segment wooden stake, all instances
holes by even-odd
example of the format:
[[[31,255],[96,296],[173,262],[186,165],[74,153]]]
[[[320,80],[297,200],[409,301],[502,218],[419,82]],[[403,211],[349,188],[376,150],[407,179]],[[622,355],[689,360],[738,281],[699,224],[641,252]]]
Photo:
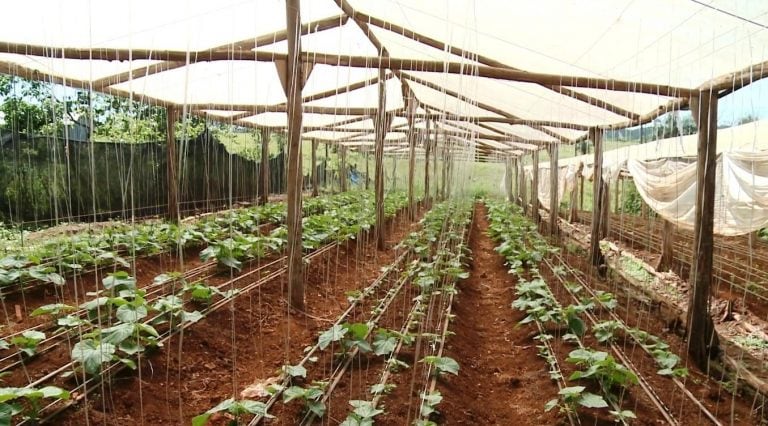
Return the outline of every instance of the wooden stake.
[[[178,190],[179,192],[179,185],[177,173],[177,166],[178,158],[176,150],[175,125],[178,119],[179,113],[177,107],[167,107],[167,169],[168,209],[167,211],[169,220],[176,223],[180,220],[179,201]]]
[[[347,185],[348,183],[348,171],[346,153],[346,146],[338,146],[339,164],[339,184],[341,192],[346,192],[348,189]]]
[[[583,197],[583,176],[581,176],[583,169],[583,163],[580,162],[577,170],[576,175],[578,181],[574,182],[574,185],[571,191],[570,212],[568,220],[571,223],[575,221],[578,213],[577,207],[584,204],[582,199]],[[581,185],[581,191],[582,193],[580,197],[579,190],[579,185]]]
[[[439,187],[438,187],[437,164],[437,155],[438,151],[437,146],[438,135],[437,130],[435,127],[434,145],[432,154],[433,156],[433,166],[432,176],[434,183],[435,190],[434,191],[434,200],[438,200],[438,191]]]
[[[369,189],[370,178],[369,173],[369,153],[367,150],[365,153],[365,190]]]
[[[539,184],[539,150],[532,151],[532,158],[533,174],[531,196],[532,216],[531,216],[535,224],[538,226],[540,222],[539,205],[539,196],[538,192]]]
[[[287,81],[286,89],[288,120],[287,218],[286,222],[288,233],[287,242],[288,264],[288,295],[291,307],[300,311],[304,311],[304,290],[302,244],[302,229],[301,224],[302,208],[301,139],[302,113],[301,91],[302,85],[302,68],[299,56],[301,51],[300,38],[298,33],[301,25],[300,12],[300,0],[286,0],[286,6],[288,41]]]
[[[558,161],[558,145],[554,143],[549,146],[550,164],[550,203],[549,230],[551,236],[556,236],[558,233],[559,201],[558,196],[559,189],[558,172],[559,174]]]
[[[269,147],[270,133],[268,128],[262,128],[260,132],[261,142],[261,167],[260,174],[262,190],[260,200],[262,204],[268,203],[270,190],[269,157]]]
[[[594,142],[593,186],[593,204],[591,234],[590,245],[590,260],[593,266],[600,267],[604,264],[604,257],[600,249],[600,242],[604,236],[602,232],[603,228],[602,220],[603,218],[603,206],[605,198],[604,191],[606,187],[603,182],[602,173],[603,148],[602,145],[603,133],[601,129],[593,128],[589,132],[589,138]]]
[[[382,251],[385,247],[385,233],[383,203],[384,195],[384,172],[383,157],[384,139],[390,125],[389,120],[385,113],[386,109],[386,97],[385,82],[383,78],[385,74],[385,70],[379,70],[378,97],[378,108],[375,122],[376,128],[375,143],[374,147],[375,175],[374,188],[375,186],[375,235],[378,249]]]
[[[673,268],[674,253],[675,226],[671,221],[664,220],[662,238],[661,255],[658,263],[655,268],[657,271],[661,272],[668,271]]]
[[[432,142],[430,139],[430,120],[426,119],[426,130],[424,142],[425,154],[424,191],[424,204],[427,208],[431,208],[430,189],[429,169],[430,163],[430,155],[432,147]]]
[[[317,154],[318,142],[315,138],[312,141],[311,163],[312,165],[311,177],[312,183],[312,196],[317,198],[319,191],[318,184],[317,161]]]
[[[691,278],[692,284],[689,300],[687,337],[689,354],[693,362],[704,371],[708,370],[709,360],[719,354],[719,340],[710,315],[710,305],[713,259],[713,228],[715,201],[716,155],[717,133],[717,92],[702,91],[697,98],[691,98],[691,109],[699,130],[698,138],[697,179],[694,232],[693,259]]]
[[[406,109],[407,113],[408,130],[407,135],[409,147],[408,194],[409,217],[412,221],[415,217],[415,197],[414,190],[415,168],[415,157],[416,135],[416,130],[414,124],[413,114],[415,113],[416,106],[416,102],[412,92],[408,91],[408,96],[406,97],[407,105]]]

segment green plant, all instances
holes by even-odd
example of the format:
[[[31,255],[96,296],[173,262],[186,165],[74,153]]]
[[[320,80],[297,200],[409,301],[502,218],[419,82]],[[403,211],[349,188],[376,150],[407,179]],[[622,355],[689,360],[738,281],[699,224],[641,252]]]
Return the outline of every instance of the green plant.
[[[443,397],[439,391],[435,390],[435,391],[428,393],[422,393],[421,395],[420,416],[423,418],[429,418],[433,414],[437,412],[436,406],[442,402]]]
[[[33,330],[28,330],[23,332],[20,336],[16,336],[11,339],[11,343],[19,348],[19,350],[30,358],[36,354],[38,344],[47,337],[44,332]]]
[[[348,403],[353,407],[353,410],[341,424],[340,426],[372,426],[374,423],[374,417],[380,414],[384,413],[384,411],[376,408],[373,402],[362,400],[352,400]]]
[[[588,408],[604,408],[608,406],[607,402],[601,396],[589,392],[585,392],[585,386],[573,386],[563,388],[558,392],[559,398],[552,399],[545,404],[545,411],[549,411],[558,406],[561,412],[575,413],[578,405]]]
[[[431,366],[435,369],[433,374],[438,375],[445,373],[456,375],[458,375],[459,370],[460,366],[453,358],[447,357],[427,356],[422,359],[422,362]]]
[[[0,388],[0,425],[10,425],[14,416],[21,414],[24,419],[36,423],[39,417],[41,406],[41,400],[51,398],[66,400],[70,397],[69,392],[54,386],[47,386],[39,389],[33,388]]]
[[[315,382],[311,385],[306,387],[296,386],[291,386],[283,390],[282,394],[284,403],[288,403],[294,400],[301,400],[305,409],[318,417],[323,417],[326,410],[326,406],[320,399],[322,398],[326,384],[323,382]]]
[[[267,418],[273,418],[274,416],[267,414],[266,404],[262,402],[245,399],[241,400],[237,400],[230,398],[223,401],[214,407],[204,413],[197,416],[192,419],[192,426],[202,426],[206,425],[214,414],[221,412],[228,412],[234,419],[229,423],[233,425],[238,425],[241,417],[246,414],[258,415]]]
[[[614,358],[605,352],[588,349],[577,349],[570,352],[567,361],[581,367],[585,367],[585,370],[573,372],[568,380],[579,380],[586,379],[595,381],[603,391],[606,397],[612,400],[618,399],[615,394],[616,388],[625,389],[634,384],[637,384],[638,380],[634,374],[622,364],[616,362]]]

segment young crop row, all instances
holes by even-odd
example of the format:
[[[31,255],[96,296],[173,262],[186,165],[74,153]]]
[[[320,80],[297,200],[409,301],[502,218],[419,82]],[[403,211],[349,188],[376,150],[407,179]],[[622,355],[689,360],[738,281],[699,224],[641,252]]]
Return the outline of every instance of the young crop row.
[[[578,407],[598,409],[607,407],[610,415],[617,421],[624,422],[636,416],[633,412],[620,406],[632,388],[639,383],[645,387],[633,368],[628,368],[607,352],[584,344],[589,330],[582,317],[586,316],[592,323],[592,335],[599,345],[606,345],[615,350],[612,342],[623,332],[635,338],[641,346],[652,354],[659,367],[658,374],[668,376],[685,376],[688,370],[676,366],[680,360],[661,339],[642,330],[630,328],[616,318],[599,322],[594,317],[595,312],[610,312],[619,305],[612,293],[588,290],[586,296],[578,297],[584,287],[563,280],[563,284],[575,302],[563,308],[538,269],[540,263],[546,264],[557,279],[566,274],[562,267],[553,266],[546,258],[558,251],[551,247],[539,236],[535,226],[522,215],[518,207],[510,204],[487,201],[490,225],[488,234],[500,244],[496,249],[505,259],[511,273],[517,276],[515,308],[528,313],[521,323],[535,323],[540,331],[538,337],[540,355],[549,363],[551,379],[558,381],[559,397],[545,404],[547,411],[557,407],[572,420],[578,413]],[[565,360],[573,372],[566,380],[552,346],[556,338],[550,330],[566,330],[558,337],[563,345],[576,345]]]
[[[68,273],[96,266],[114,265],[127,268],[130,264],[123,256],[151,255],[176,249],[200,246],[223,240],[232,235],[239,237],[257,234],[260,226],[266,224],[278,224],[284,222],[287,207],[283,201],[256,206],[234,209],[223,213],[209,216],[197,221],[178,225],[171,223],[142,223],[138,224],[116,223],[94,232],[83,232],[70,236],[56,238],[39,245],[28,247],[20,247],[7,251],[0,261],[0,287],[31,281],[36,281],[61,285],[65,283],[64,276]],[[351,192],[312,198],[305,201],[303,211],[305,215],[314,215],[373,197],[370,192],[355,191]]]
[[[214,413],[226,412],[235,424],[243,417],[249,414],[257,416],[249,424],[255,424],[262,419],[272,417],[266,412],[280,399],[285,404],[301,404],[301,424],[311,424],[313,420],[326,416],[328,400],[351,364],[359,365],[364,357],[383,357],[385,369],[379,382],[370,384],[370,399],[349,399],[350,410],[341,424],[345,426],[373,424],[374,418],[386,412],[376,405],[384,395],[394,390],[395,386],[387,383],[391,373],[412,367],[396,357],[401,349],[415,344],[441,346],[440,341],[444,336],[426,329],[428,310],[439,297],[455,294],[455,280],[467,277],[463,262],[465,252],[462,229],[468,224],[468,208],[449,203],[436,206],[422,218],[420,231],[411,233],[399,246],[407,251],[367,288],[349,297],[350,307],[326,330],[320,333],[316,344],[306,350],[302,359],[296,365],[284,365],[277,372],[279,380],[268,388],[271,395],[266,402],[249,399],[227,399],[193,420],[193,426],[205,425]],[[385,328],[381,323],[390,308],[396,300],[412,293],[402,291],[409,282],[417,295],[412,298],[410,311],[400,327]],[[434,374],[458,372],[458,365],[453,359],[427,355],[418,364],[432,367]],[[370,308],[367,321],[350,323],[346,321],[354,309],[358,310],[365,306]],[[311,365],[325,365],[326,361],[333,366],[329,377],[319,377],[311,371]],[[437,402],[438,393],[424,396],[423,412],[427,413]],[[389,289],[379,288],[385,275],[395,276],[399,271],[400,277],[391,281]],[[381,294],[378,300],[368,300],[377,294]]]
[[[119,364],[136,369],[134,359],[137,355],[162,346],[162,341],[181,328],[198,321],[222,301],[238,296],[238,290],[223,291],[228,283],[216,287],[200,282],[186,282],[180,273],[170,272],[159,276],[154,280],[166,285],[169,281],[182,281],[180,286],[172,286],[172,292],[149,300],[146,290],[137,288],[136,280],[123,270],[109,274],[102,282],[103,287],[93,299],[77,307],[59,303],[45,306],[37,310],[33,315],[49,315],[59,329],[54,333],[76,341],[71,351],[71,362],[55,370],[64,378],[70,377],[82,380],[97,378]],[[327,205],[325,213],[304,218],[304,245],[310,252],[323,244],[334,244],[356,236],[359,232],[372,226],[373,200],[369,193],[358,193],[345,195],[346,206]],[[20,413],[25,417],[36,418],[38,410],[30,397],[64,399],[70,395],[65,391],[53,386],[43,387],[47,391],[40,396],[35,388],[53,377],[49,374],[42,379],[38,379],[25,388],[0,388],[0,395],[20,393],[28,402],[12,410],[0,402],[0,422]],[[19,349],[18,356],[25,360],[37,357],[37,345],[46,338],[45,334],[31,329],[10,342]],[[407,203],[407,198],[398,194],[385,199],[385,205],[389,211],[400,211]],[[254,259],[279,252],[285,244],[276,244],[276,250],[257,253],[251,250],[245,250]],[[4,340],[0,340],[0,346],[11,346]],[[211,240],[210,245],[215,246],[219,242]],[[245,259],[236,259],[239,263]]]

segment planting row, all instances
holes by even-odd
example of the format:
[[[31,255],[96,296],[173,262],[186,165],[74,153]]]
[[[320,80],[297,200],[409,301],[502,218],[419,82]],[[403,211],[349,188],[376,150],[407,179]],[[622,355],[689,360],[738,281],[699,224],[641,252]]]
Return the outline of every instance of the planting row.
[[[205,425],[214,414],[225,412],[234,422],[246,416],[255,415],[250,424],[255,424],[265,418],[277,417],[287,424],[310,424],[317,418],[339,419],[343,425],[373,424],[374,418],[389,415],[380,400],[397,390],[397,385],[391,382],[392,375],[410,369],[424,369],[435,373],[457,373],[459,368],[455,361],[432,353],[432,348],[441,347],[444,334],[439,329],[448,318],[443,315],[434,315],[444,298],[450,298],[455,293],[454,280],[466,277],[463,262],[463,231],[468,222],[468,208],[445,203],[437,206],[425,215],[419,231],[410,234],[400,245],[406,251],[365,289],[349,294],[350,305],[329,328],[320,333],[316,344],[306,349],[301,360],[292,365],[284,365],[266,387],[267,393],[262,398],[227,399],[194,419],[192,424]],[[421,402],[423,415],[427,417],[438,401],[439,393],[424,394]],[[401,358],[402,353],[420,348],[419,356]],[[348,388],[342,395],[334,391],[343,387]],[[409,365],[407,359],[419,359],[414,365]]]
[[[7,251],[0,260],[0,288],[24,282],[37,281],[61,285],[65,283],[64,274],[90,267],[115,264],[119,267],[130,267],[129,263],[123,256],[151,255],[175,249],[203,246],[212,242],[259,233],[259,227],[265,224],[278,224],[283,222],[286,214],[286,205],[282,201],[252,207],[233,209],[220,214],[208,216],[200,220],[179,225],[168,223],[148,223],[132,224],[118,222],[93,232],[86,231],[74,235],[45,240],[42,244],[14,248]],[[304,215],[313,215],[373,198],[371,192],[351,192],[309,199],[304,202]],[[278,238],[286,232],[282,230],[274,235]]]
[[[548,402],[545,407],[548,411],[557,407],[573,423],[585,416],[598,418],[606,416],[599,411],[604,410],[616,421],[625,423],[636,417],[633,407],[657,409],[666,422],[673,424],[678,423],[645,375],[649,374],[647,368],[640,369],[631,361],[639,358],[627,356],[623,348],[616,345],[615,341],[621,336],[625,336],[624,349],[628,346],[627,339],[647,353],[656,365],[655,374],[675,380],[688,375],[687,369],[681,366],[681,360],[662,339],[638,328],[628,326],[612,312],[620,305],[612,293],[592,289],[575,281],[566,281],[563,277],[570,273],[566,264],[555,265],[549,258],[557,258],[557,249],[550,247],[538,234],[534,225],[524,218],[517,207],[509,204],[489,202],[490,236],[501,244],[495,249],[504,256],[512,274],[518,279],[515,289],[517,298],[512,306],[528,314],[522,323],[535,323],[538,329],[539,353],[548,362],[551,378],[557,382],[560,389],[559,398]],[[544,275],[558,283],[564,291],[557,297]],[[633,391],[637,387],[643,392],[638,394]],[[547,272],[538,270],[542,265]]]
[[[259,286],[280,275],[285,269],[285,258],[279,258],[217,286],[198,281],[187,281],[182,273],[171,272],[165,273],[155,279],[158,288],[150,294],[145,288],[139,288],[135,279],[122,270],[108,275],[102,282],[103,287],[93,299],[77,307],[60,304],[48,305],[37,310],[34,315],[51,315],[56,339],[46,339],[46,334],[36,329],[23,332],[4,344],[15,346],[16,351],[4,358],[11,359],[17,357],[20,361],[8,381],[26,387],[1,389],[9,396],[4,399],[8,404],[0,407],[0,413],[7,413],[8,420],[17,413],[33,419],[39,414],[27,395],[38,396],[35,392],[46,389],[45,398],[65,398],[68,394],[63,391],[53,395],[51,383],[62,386],[72,381],[81,384],[75,389],[87,389],[83,385],[113,373],[117,366],[136,367],[134,357],[162,346],[162,342],[175,332],[201,319],[204,315],[225,304],[230,299],[254,287],[253,277],[267,275],[258,281]],[[354,194],[356,202],[333,208],[323,214],[304,218],[304,246],[310,251],[318,249],[322,243],[330,247],[341,241],[356,237],[361,230],[369,229],[373,223],[373,199],[366,193]],[[233,242],[237,242],[236,253],[218,251],[215,257],[225,266],[241,266],[246,259],[259,259],[281,252],[283,243],[265,249],[261,242],[274,236],[253,237],[242,235],[247,241],[226,237],[223,244],[212,240],[209,247],[231,247]],[[46,351],[55,351],[62,342],[75,341],[70,354],[70,361],[62,365],[43,356],[38,346],[44,341],[48,344]],[[385,204],[387,211],[395,212],[405,207],[407,199],[402,196],[387,197]],[[12,401],[26,399],[27,403],[12,407]],[[204,250],[200,257],[211,257],[210,252]],[[225,260],[224,253],[232,258]]]

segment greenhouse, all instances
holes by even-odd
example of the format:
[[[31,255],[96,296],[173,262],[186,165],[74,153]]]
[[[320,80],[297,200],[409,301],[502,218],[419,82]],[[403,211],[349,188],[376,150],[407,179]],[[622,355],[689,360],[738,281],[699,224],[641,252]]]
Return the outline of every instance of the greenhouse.
[[[225,0],[146,1],[31,0],[6,4],[0,36],[0,425],[493,425],[759,425],[768,423],[768,84],[768,4],[759,0]]]

